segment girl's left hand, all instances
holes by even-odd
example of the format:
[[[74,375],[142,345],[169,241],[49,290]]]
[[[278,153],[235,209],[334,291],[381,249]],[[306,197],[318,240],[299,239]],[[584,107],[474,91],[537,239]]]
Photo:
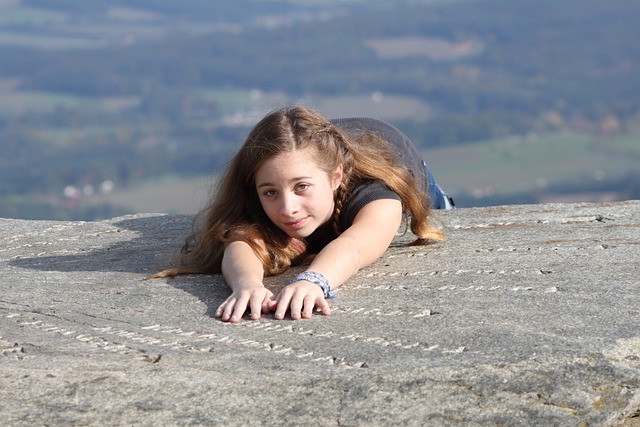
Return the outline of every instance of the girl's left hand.
[[[279,320],[283,319],[288,308],[290,311],[291,320],[298,320],[302,318],[308,318],[312,317],[315,306],[319,308],[323,315],[330,315],[330,308],[324,296],[322,289],[317,285],[307,281],[303,280],[291,284],[287,286],[278,294],[276,298],[267,303],[270,311],[275,312],[275,318]]]

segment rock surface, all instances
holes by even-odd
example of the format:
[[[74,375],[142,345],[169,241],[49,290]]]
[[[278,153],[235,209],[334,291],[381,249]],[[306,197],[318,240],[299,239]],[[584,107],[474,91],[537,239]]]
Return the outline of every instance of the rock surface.
[[[188,276],[175,279],[146,281],[143,277],[164,267],[190,228],[190,216],[138,215],[97,222],[55,222],[0,219],[0,414],[3,426],[102,425],[372,425],[433,426],[542,425],[548,426],[637,425],[640,415],[640,200],[609,204],[556,204],[463,209],[439,213],[448,236],[445,242],[425,247],[405,247],[410,237],[401,235],[380,261],[356,274],[331,301],[333,315],[298,321],[275,321],[272,316],[231,325],[212,319],[211,313],[229,292],[220,276]],[[267,285],[277,291],[299,268],[279,277],[266,279]]]

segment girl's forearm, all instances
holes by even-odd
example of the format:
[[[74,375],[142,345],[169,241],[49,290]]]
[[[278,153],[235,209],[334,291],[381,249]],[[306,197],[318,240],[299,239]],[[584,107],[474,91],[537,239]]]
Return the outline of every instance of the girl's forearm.
[[[307,270],[320,273],[328,279],[331,289],[335,289],[344,283],[362,267],[357,243],[354,239],[347,237],[339,237],[327,245],[314,259],[309,266]]]
[[[402,220],[402,207],[399,201],[391,199],[382,199],[370,203],[363,207],[356,217],[352,226],[325,247],[317,256],[310,265],[309,270],[322,274],[328,278],[332,290],[341,285],[358,271],[374,262],[382,256],[392,241]]]
[[[261,262],[257,257],[249,245],[244,242],[237,241],[229,244],[225,249],[222,261],[222,272],[229,287],[235,291],[243,288],[263,286],[262,282],[264,274],[264,270]]]

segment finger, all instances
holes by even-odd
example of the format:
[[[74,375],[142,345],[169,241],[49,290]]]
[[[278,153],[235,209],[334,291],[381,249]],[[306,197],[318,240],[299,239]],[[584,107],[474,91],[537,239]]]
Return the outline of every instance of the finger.
[[[268,310],[271,311],[275,311],[276,307],[277,309],[278,301],[276,300],[274,301],[268,301],[266,304]]]
[[[224,304],[221,304],[216,310],[214,314],[214,317],[217,318],[221,318],[223,315]]]
[[[249,315],[251,320],[257,320],[259,319],[262,312],[262,300],[261,300],[259,295],[257,296],[253,296],[250,302],[250,309],[249,311],[250,315]]]
[[[319,309],[322,313],[323,315],[328,316],[331,314],[331,310],[329,305],[326,299],[323,298],[318,300],[316,304]]]
[[[311,318],[313,314],[313,310],[316,304],[315,305],[316,298],[312,295],[307,295],[304,300],[303,305],[302,313],[301,314],[302,318]]]
[[[275,319],[279,320],[283,319],[285,315],[289,305],[291,298],[290,292],[282,292],[279,296],[275,310]]]
[[[301,317],[301,311],[303,306],[304,298],[305,298],[304,294],[300,295],[300,291],[292,297],[290,304],[290,315],[293,320],[299,320]]]
[[[263,310],[266,306],[266,311],[263,312],[267,313],[265,312],[271,312],[275,311],[278,303],[278,300],[271,294],[270,298],[265,299],[265,301],[263,305]]]
[[[229,320],[232,323],[236,323],[240,321],[247,310],[248,302],[249,304],[248,298],[240,298],[236,303],[232,313]]]
[[[229,321],[232,314],[233,308],[235,304],[235,298],[230,298],[223,302],[216,311],[215,316],[216,318],[220,318],[223,321]]]

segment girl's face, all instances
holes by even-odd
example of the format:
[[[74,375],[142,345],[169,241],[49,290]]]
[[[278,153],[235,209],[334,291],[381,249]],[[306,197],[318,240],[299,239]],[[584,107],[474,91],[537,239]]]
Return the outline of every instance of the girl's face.
[[[310,235],[321,225],[331,219],[334,207],[334,192],[338,187],[342,179],[342,164],[330,176],[318,166],[312,155],[312,150],[307,148],[277,155],[264,161],[256,173],[256,189],[262,206],[269,219],[278,227],[291,237],[302,239]]]

